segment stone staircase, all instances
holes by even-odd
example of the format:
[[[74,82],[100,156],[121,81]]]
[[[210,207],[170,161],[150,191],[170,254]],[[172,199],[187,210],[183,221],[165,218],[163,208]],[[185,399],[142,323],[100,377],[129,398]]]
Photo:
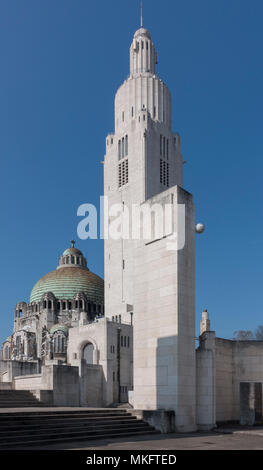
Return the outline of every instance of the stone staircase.
[[[0,390],[0,408],[8,408],[31,407],[35,407],[44,406],[30,391],[18,390]]]
[[[33,446],[42,446],[59,443],[67,443],[84,440],[105,439],[116,438],[159,433],[155,429],[143,421],[137,418],[124,409],[100,409],[66,410],[60,411],[55,408],[47,411],[43,410],[35,411],[20,411],[9,413],[0,412],[0,449],[21,448],[27,448]]]

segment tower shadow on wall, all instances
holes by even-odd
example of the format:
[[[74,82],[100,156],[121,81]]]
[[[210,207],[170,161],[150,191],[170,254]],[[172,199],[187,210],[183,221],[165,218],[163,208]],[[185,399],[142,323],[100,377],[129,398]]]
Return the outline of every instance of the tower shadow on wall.
[[[175,403],[174,401],[176,389],[176,376],[178,372],[177,348],[178,344],[178,337],[175,335],[171,336],[158,338],[157,346],[156,361],[156,384],[157,388],[156,399],[157,408],[161,409],[170,405],[174,407]]]

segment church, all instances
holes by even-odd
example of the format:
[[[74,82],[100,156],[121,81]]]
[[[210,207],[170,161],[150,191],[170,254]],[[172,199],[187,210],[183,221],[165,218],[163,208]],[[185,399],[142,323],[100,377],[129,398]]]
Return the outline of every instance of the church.
[[[148,224],[152,229],[149,237],[105,237],[104,246],[105,281],[90,271],[83,253],[75,247],[75,241],[62,253],[57,268],[42,277],[32,289],[29,302],[21,301],[15,305],[13,332],[2,345],[0,367],[0,386],[16,390],[28,390],[44,404],[56,406],[108,407],[123,405],[145,413],[157,427],[160,414],[169,421],[168,431],[187,432],[212,429],[220,422],[235,421],[250,425],[262,420],[263,341],[237,341],[217,338],[211,327],[208,312],[202,312],[200,327],[199,345],[196,349],[195,312],[195,238],[205,227],[196,223],[193,196],[183,188],[183,164],[180,135],[172,130],[172,108],[170,91],[156,73],[158,56],[149,31],[141,26],[135,33],[130,48],[130,73],[115,95],[115,132],[106,136],[106,149],[104,161],[104,195],[110,207],[117,205],[130,213],[136,207],[142,215],[149,214]],[[151,216],[157,208],[165,213],[167,205],[173,210],[168,230],[159,232],[157,219]]]

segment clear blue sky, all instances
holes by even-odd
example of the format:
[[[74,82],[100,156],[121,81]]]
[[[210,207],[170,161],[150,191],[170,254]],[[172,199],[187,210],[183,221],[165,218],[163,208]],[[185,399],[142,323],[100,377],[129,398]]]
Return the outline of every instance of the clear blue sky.
[[[98,203],[103,190],[102,166],[106,135],[113,130],[113,103],[116,90],[128,74],[130,42],[139,24],[139,0],[92,1],[86,0],[0,0],[0,51],[1,63],[0,86],[1,228],[1,261],[0,265],[1,287],[0,342],[10,334],[13,323],[13,310],[17,301],[28,301],[31,289],[37,280],[57,266],[59,256],[76,234],[78,205],[87,202]],[[253,329],[263,322],[262,296],[263,286],[262,232],[263,116],[263,65],[262,0],[144,0],[144,24],[150,31],[159,55],[158,75],[166,82],[172,92],[174,129],[181,134],[183,155],[187,163],[184,167],[185,188],[194,194],[197,221],[206,223],[206,233],[197,237],[196,276],[196,295],[197,329],[202,309],[206,307],[210,311],[212,327],[220,337],[231,337],[235,329]],[[77,241],[77,245],[87,256],[89,267],[103,277],[103,241]]]

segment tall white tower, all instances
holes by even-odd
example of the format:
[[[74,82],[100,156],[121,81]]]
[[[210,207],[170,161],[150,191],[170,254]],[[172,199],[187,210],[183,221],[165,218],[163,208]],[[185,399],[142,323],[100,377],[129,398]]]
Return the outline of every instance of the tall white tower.
[[[171,96],[168,88],[156,74],[157,54],[149,32],[142,27],[135,33],[130,49],[130,74],[118,90],[115,97],[115,133],[106,137],[106,153],[104,163],[104,194],[108,199],[109,208],[116,204],[131,211],[132,204],[138,204],[142,209],[148,205],[172,203],[174,212],[173,221],[176,230],[179,215],[178,204],[185,205],[185,247],[179,251],[168,251],[166,237],[153,239],[150,242],[123,237],[118,240],[105,239],[105,312],[108,317],[120,317],[126,322],[130,319],[128,311],[132,309],[134,316],[134,393],[135,407],[143,409],[175,409],[177,430],[195,430],[195,364],[194,259],[194,208],[191,195],[182,189],[182,160],[179,135],[172,132],[171,121]]]
[[[104,195],[108,197],[109,206],[118,203],[123,203],[127,208],[134,204],[139,204],[170,187],[177,185],[182,186],[182,157],[180,151],[180,136],[172,132],[171,123],[171,96],[168,88],[155,73],[157,54],[149,32],[141,27],[135,34],[130,49],[130,75],[117,91],[115,98],[115,133],[107,136],[106,141],[106,154],[104,164]],[[134,257],[132,240],[124,240],[119,242],[105,241],[105,289],[106,315],[125,314],[127,304],[133,304],[133,265]]]

